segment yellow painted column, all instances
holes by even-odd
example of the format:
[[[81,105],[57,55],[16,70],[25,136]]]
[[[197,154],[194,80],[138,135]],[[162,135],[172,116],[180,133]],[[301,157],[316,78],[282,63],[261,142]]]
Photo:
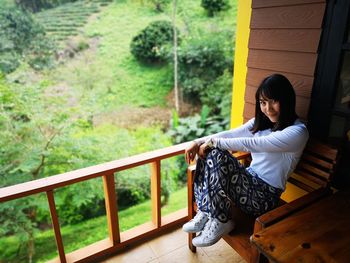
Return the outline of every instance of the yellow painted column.
[[[235,57],[234,62],[233,86],[232,97],[231,120],[231,128],[237,127],[243,123],[244,98],[246,83],[247,65],[248,49],[248,45],[250,30],[250,26],[251,10],[252,0],[238,0],[237,20],[236,37]]]

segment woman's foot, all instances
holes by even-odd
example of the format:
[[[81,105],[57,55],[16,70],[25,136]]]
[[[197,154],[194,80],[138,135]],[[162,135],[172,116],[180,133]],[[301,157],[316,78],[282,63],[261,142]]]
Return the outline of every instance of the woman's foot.
[[[206,224],[202,232],[192,240],[192,244],[197,247],[203,247],[210,246],[214,244],[220,240],[220,238],[234,229],[234,224],[233,220],[230,220],[225,223],[220,222],[218,219],[214,218],[210,218]]]
[[[188,222],[184,224],[182,228],[183,230],[184,231],[190,233],[194,233],[202,231],[205,225],[208,220],[208,218],[207,214],[199,210],[194,218]]]

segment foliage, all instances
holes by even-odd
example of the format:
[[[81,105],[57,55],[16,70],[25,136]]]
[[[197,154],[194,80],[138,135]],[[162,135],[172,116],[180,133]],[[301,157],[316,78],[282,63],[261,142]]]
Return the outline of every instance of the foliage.
[[[225,130],[228,126],[229,123],[228,120],[216,115],[212,116],[209,116],[209,109],[207,106],[203,106],[202,110],[200,115],[196,114],[196,115],[185,118],[180,118],[178,126],[172,126],[169,133],[173,138],[175,144],[193,140],[202,137],[216,133]]]
[[[202,108],[201,113],[196,115],[184,118],[179,118],[174,111],[172,122],[169,129],[168,133],[173,139],[174,144],[191,141],[195,139],[216,133],[224,130],[228,128],[229,122],[228,116],[223,117],[219,115],[210,115],[210,108],[205,105]],[[185,183],[187,182],[187,173],[186,175],[187,165],[182,160],[178,159],[177,162],[179,169],[177,180],[180,182]]]
[[[230,7],[229,5],[229,1],[227,0],[201,0],[201,6],[208,11],[208,16],[212,17],[216,13],[221,11],[226,10]]]
[[[20,60],[19,56],[16,52],[10,51],[2,51],[4,52],[0,52],[0,73],[1,71],[6,74],[13,72],[20,64],[19,60]]]
[[[118,194],[118,206],[121,210],[144,201],[150,198],[150,182],[148,172],[143,169],[143,171],[136,176],[128,175],[126,171],[122,174],[118,175],[116,182],[116,190]],[[141,167],[144,168],[149,168],[147,167]],[[142,169],[138,169],[139,171]]]
[[[205,90],[200,94],[200,98],[201,102],[208,106],[211,110],[212,115],[213,114],[222,116],[225,119],[229,117],[231,109],[232,85],[232,75],[231,71],[225,70],[223,74],[216,79],[213,83],[209,84]]]
[[[179,75],[182,88],[185,95],[190,98],[194,98],[198,97],[200,98],[204,97],[208,86],[212,83],[220,76],[221,76],[226,68],[230,68],[232,57],[227,57],[225,48],[222,43],[224,42],[218,37],[214,37],[208,36],[209,37],[195,38],[190,39],[182,45],[178,53],[179,57],[179,68],[180,70]]]
[[[106,238],[108,235],[108,229],[105,215],[96,218],[87,220],[78,224],[63,226],[61,229],[61,233],[65,242],[65,252],[68,253],[88,245]],[[120,231],[122,232],[144,223],[150,221],[151,201],[150,200],[118,212]],[[39,231],[35,232],[35,242],[36,252],[33,259],[33,262],[45,262],[57,257],[57,250],[54,238],[54,234],[51,229],[44,231]],[[0,262],[26,262],[27,246],[18,246],[21,242],[18,235],[14,236],[5,237],[1,235],[0,242]],[[170,196],[168,205],[162,208],[162,216],[186,207],[187,189],[185,187],[175,192]],[[78,234],[80,238],[76,238]]]
[[[20,85],[10,87],[3,81],[4,85],[1,85],[1,95],[0,144],[2,150],[0,154],[0,169],[1,187],[65,172],[157,148],[161,148],[170,144],[166,136],[160,136],[160,131],[153,128],[142,128],[131,132],[106,125],[93,129],[89,126],[72,123],[71,113],[77,114],[83,117],[84,108],[67,110],[59,109],[58,105],[64,105],[64,99],[57,96],[52,100],[42,100],[40,95],[42,87],[26,87],[26,93],[18,92]],[[55,196],[58,213],[62,224],[76,223],[88,218],[96,217],[103,213],[103,209],[95,207],[103,202],[103,193],[101,180],[89,180],[88,182],[76,184],[58,190]],[[1,204],[0,208],[4,222],[13,222],[13,224],[1,224],[7,227],[4,234],[21,233],[23,243],[31,239],[35,226],[48,224],[49,220],[45,197],[26,198],[25,204],[13,206],[7,203]],[[117,180],[117,192],[122,182],[127,181],[129,185],[124,186],[124,192],[118,192],[118,196],[130,197],[134,204],[145,200],[149,195],[149,191],[143,196],[149,182],[149,177],[143,176],[145,167],[140,167],[143,169],[133,171],[132,179],[139,178],[136,182],[129,182],[128,180]],[[118,174],[119,179],[123,176]],[[43,113],[42,109],[46,109]]]
[[[1,114],[0,123],[0,156],[0,187],[8,186],[13,184],[37,179],[43,176],[43,167],[54,138],[61,132],[60,123],[65,121],[65,112],[53,113],[48,111],[42,112],[46,105],[37,94],[40,93],[40,87],[34,87],[21,90],[22,86],[10,85],[2,78],[0,86],[0,110]],[[33,234],[38,218],[36,217],[38,208],[42,204],[36,195],[23,200],[15,200],[12,204],[7,202],[0,205],[2,219],[6,222],[12,221],[10,225],[2,223],[1,228],[6,225],[5,234],[15,232],[19,233],[22,241],[27,242],[31,248],[28,256],[30,260],[34,253],[33,246]]]
[[[166,6],[167,5],[169,4],[171,0],[150,0],[150,1],[153,5],[156,11],[161,12],[163,12]]]
[[[0,22],[1,26],[0,37],[0,51],[13,50],[21,54],[25,49],[29,47],[31,41],[39,34],[43,32],[41,27],[37,24],[29,13],[15,8],[11,8],[7,9],[0,9]]]
[[[15,70],[19,65],[21,60],[26,57],[29,57],[29,63],[33,68],[40,69],[49,64],[53,53],[54,47],[51,41],[46,38],[44,31],[41,25],[37,23],[29,13],[15,8],[9,8],[0,10],[0,70],[5,73],[9,73]]]
[[[143,62],[149,62],[153,63],[155,62],[159,62],[165,59],[165,54],[162,53],[162,49],[166,44],[170,44],[173,39],[173,27],[171,22],[163,20],[164,21],[158,21],[152,22],[137,35],[133,38],[130,45],[131,53],[139,60]]]
[[[56,46],[53,41],[52,41],[45,36],[44,35],[40,35],[37,37],[31,42],[30,49],[25,52],[28,62],[28,63],[33,69],[38,70],[42,70],[49,67],[53,65],[53,57],[55,53]]]

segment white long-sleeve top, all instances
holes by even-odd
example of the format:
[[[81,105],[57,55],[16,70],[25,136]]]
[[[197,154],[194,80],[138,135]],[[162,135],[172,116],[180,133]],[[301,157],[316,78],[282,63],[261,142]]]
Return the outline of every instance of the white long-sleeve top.
[[[218,133],[208,137],[207,139],[212,139],[214,146],[223,150],[244,151],[251,152],[252,160],[250,167],[260,178],[270,185],[278,188],[284,190],[288,178],[295,168],[302,154],[304,148],[309,137],[308,131],[305,125],[297,118],[294,124],[280,131],[272,131],[269,129],[259,131],[254,134],[250,131],[254,123],[254,118],[239,127],[231,130]],[[201,143],[204,141],[199,139],[197,142]]]

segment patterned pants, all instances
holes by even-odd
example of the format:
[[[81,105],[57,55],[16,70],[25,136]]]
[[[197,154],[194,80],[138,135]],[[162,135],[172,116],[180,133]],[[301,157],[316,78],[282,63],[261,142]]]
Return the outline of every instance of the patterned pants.
[[[198,209],[209,214],[210,216],[218,219],[222,222],[225,222],[231,218],[231,201],[244,212],[256,216],[264,213],[274,208],[278,205],[282,190],[271,186],[256,176],[252,175],[241,165],[239,161],[228,152],[215,148],[209,152],[205,160],[198,159],[195,173],[194,186],[194,194]]]

